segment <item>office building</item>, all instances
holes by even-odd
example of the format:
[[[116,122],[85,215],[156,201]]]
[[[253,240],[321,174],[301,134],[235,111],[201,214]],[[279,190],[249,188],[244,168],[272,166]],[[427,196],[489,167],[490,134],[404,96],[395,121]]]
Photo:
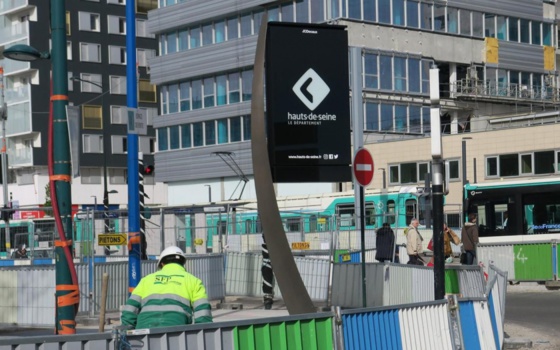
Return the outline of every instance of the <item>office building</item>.
[[[180,2],[160,0],[158,9],[148,13],[148,30],[156,35],[159,45],[158,56],[150,60],[150,80],[160,88],[160,115],[154,118],[158,149],[155,156],[158,180],[166,183],[169,190],[169,203],[175,205],[206,201],[206,189],[211,186],[214,201],[239,197],[236,186],[244,179],[222,159],[237,164],[250,183],[241,197],[254,198],[250,144],[250,112],[252,71],[258,30],[263,14],[271,21],[315,23],[332,23],[348,26],[349,56],[360,55],[361,91],[351,92],[363,108],[357,112],[363,127],[363,142],[374,156],[376,171],[371,187],[394,186],[423,186],[431,163],[429,71],[435,64],[439,69],[443,155],[449,162],[450,192],[446,199],[447,219],[459,222],[463,182],[483,182],[559,174],[560,153],[558,101],[556,4],[552,1],[532,0],[522,1],[452,0],[446,1],[410,0],[316,0],[278,1],[254,0],[191,0]],[[278,195],[322,191],[352,190],[352,183],[328,184],[277,184]],[[462,150],[466,153],[466,179],[463,175]]]

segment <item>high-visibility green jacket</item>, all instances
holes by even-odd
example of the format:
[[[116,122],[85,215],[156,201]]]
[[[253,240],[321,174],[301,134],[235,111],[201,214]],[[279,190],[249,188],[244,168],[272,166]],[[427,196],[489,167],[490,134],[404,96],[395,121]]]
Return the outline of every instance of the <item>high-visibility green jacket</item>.
[[[166,265],[159,271],[146,276],[142,279],[129,298],[121,315],[121,321],[123,325],[129,325],[136,329],[173,326],[189,324],[196,323],[212,322],[211,308],[204,285],[199,279],[185,271],[184,267],[178,264],[172,263]]]

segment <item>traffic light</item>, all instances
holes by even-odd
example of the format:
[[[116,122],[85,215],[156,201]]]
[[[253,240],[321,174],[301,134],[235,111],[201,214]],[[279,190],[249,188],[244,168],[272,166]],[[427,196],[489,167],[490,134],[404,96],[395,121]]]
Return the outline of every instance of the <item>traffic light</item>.
[[[141,166],[140,165],[139,170],[142,175],[153,175],[155,170],[154,166],[152,165],[147,165],[145,166]]]

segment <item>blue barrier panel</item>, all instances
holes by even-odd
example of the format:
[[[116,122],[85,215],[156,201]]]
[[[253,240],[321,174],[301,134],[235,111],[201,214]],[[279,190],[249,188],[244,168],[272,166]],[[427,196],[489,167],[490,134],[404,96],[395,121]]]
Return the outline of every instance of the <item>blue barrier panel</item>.
[[[1,259],[3,260],[0,260],[0,266],[14,266],[14,261],[9,259],[5,260]]]
[[[478,331],[477,326],[477,322],[474,310],[474,306],[472,301],[459,301],[459,309],[461,324],[461,329],[463,337],[465,349],[474,350],[481,350],[481,342]]]
[[[342,315],[342,319],[345,350],[361,349],[368,350],[383,350],[402,349],[401,335],[398,310],[381,310],[377,311],[373,311],[346,315]]]
[[[495,311],[494,298],[494,292],[493,290],[489,293],[488,300],[488,304],[489,310],[492,326],[494,337],[495,342],[496,344],[496,349],[501,349],[499,333],[497,323]],[[501,319],[500,317],[500,321],[501,323]]]

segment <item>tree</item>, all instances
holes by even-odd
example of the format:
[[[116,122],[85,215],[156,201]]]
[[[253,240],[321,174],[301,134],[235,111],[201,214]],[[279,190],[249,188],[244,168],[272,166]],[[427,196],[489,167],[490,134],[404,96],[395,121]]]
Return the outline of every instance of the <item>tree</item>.
[[[49,183],[45,185],[45,202],[44,206],[46,207],[50,207],[52,206],[51,197],[51,192],[50,185]]]

